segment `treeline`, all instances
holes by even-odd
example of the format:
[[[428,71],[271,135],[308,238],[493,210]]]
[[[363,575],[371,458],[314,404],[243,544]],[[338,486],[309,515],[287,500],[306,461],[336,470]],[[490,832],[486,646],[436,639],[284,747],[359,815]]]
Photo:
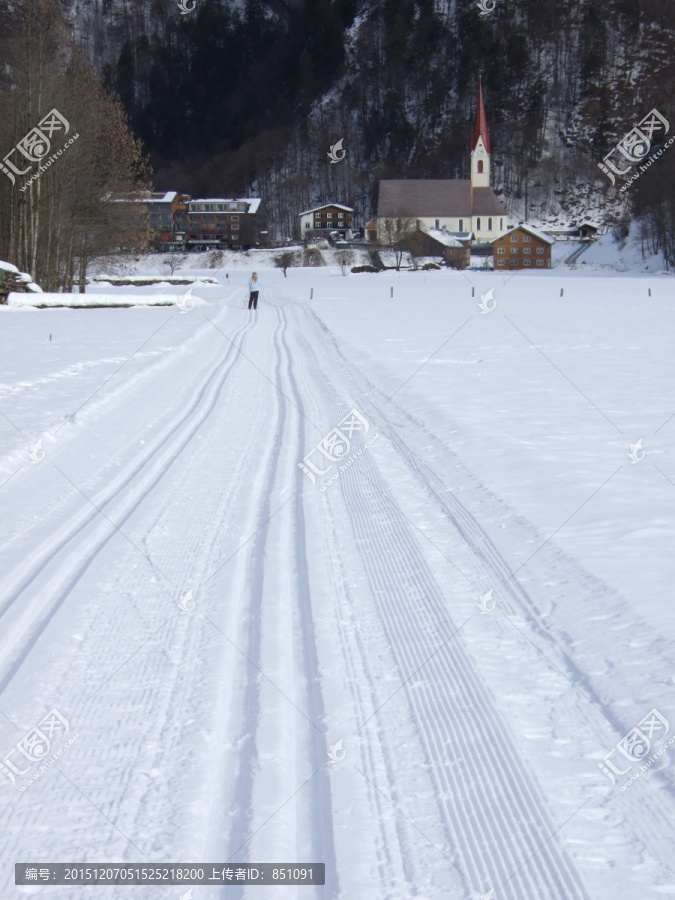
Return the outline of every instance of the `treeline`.
[[[54,0],[21,0],[13,4],[0,0],[0,227],[0,257],[29,272],[43,289],[72,291],[75,284],[84,292],[87,269],[92,260],[123,248],[132,249],[144,246],[147,236],[140,219],[127,204],[112,202],[113,195],[147,184],[148,171],[140,142],[131,134],[123,107],[107,93],[100,78],[75,42]]]

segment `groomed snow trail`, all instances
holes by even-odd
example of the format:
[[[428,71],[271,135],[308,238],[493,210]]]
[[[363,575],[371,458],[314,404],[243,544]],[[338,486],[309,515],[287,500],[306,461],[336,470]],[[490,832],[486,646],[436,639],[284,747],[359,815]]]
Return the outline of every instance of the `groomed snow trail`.
[[[552,797],[523,752],[514,714],[495,698],[485,647],[509,647],[503,668],[522,666],[509,624],[476,630],[478,593],[500,583],[504,605],[591,698],[587,702],[563,678],[565,726],[598,734],[596,747],[606,746],[596,713],[615,720],[601,682],[561,650],[563,636],[546,620],[476,516],[420,454],[420,445],[445,450],[414,416],[382,395],[346,358],[320,319],[286,290],[266,291],[257,313],[243,309],[243,291],[181,317],[157,309],[151,319],[170,346],[121,372],[62,434],[38,465],[25,465],[0,493],[9,539],[1,553],[0,618],[4,651],[0,664],[3,756],[52,707],[62,711],[79,737],[53,768],[23,792],[4,782],[0,845],[3,861],[325,862],[325,888],[193,888],[194,898],[242,897],[396,900],[474,900],[493,889],[495,900],[591,900],[580,867],[563,838],[567,819],[583,814],[581,805]],[[373,443],[366,449],[358,432],[353,443],[363,451],[326,491],[311,483],[297,464],[354,408],[367,420]],[[2,897],[25,896],[4,866]],[[129,888],[97,888],[101,898],[128,898]],[[641,795],[657,832],[658,799]],[[456,487],[473,490],[470,473],[455,469]],[[83,888],[59,888],[59,897],[74,900]],[[639,824],[638,795],[625,799]],[[653,852],[667,853],[654,837]]]

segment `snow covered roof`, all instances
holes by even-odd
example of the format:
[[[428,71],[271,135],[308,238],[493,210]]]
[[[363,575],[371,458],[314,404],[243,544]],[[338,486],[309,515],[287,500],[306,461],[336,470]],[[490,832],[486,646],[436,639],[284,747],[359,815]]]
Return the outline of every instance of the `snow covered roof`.
[[[344,210],[349,212],[353,212],[353,208],[348,207],[337,203],[328,203],[319,207],[313,208],[299,213],[300,216],[305,215],[329,208],[335,208]]]
[[[18,274],[19,272],[18,268],[12,264],[0,260],[0,269],[1,269],[7,272]]]
[[[461,248],[463,245],[456,235],[437,229],[429,229],[428,234],[437,241],[448,247],[452,247]]]
[[[507,236],[520,229],[524,230],[546,243],[550,245],[554,245],[554,240],[535,227],[530,225],[527,223],[521,223],[509,229],[502,237]]]

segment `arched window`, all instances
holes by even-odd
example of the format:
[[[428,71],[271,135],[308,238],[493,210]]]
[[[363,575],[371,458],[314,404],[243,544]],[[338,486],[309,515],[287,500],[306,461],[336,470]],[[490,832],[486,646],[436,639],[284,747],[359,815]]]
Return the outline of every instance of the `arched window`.
[[[481,230],[481,220],[479,216],[476,220],[476,230],[479,231]]]
[[[492,229],[492,218],[488,218],[488,231],[491,231]]]
[[[483,161],[479,160],[477,164],[477,171],[480,175],[481,174],[483,173]]]

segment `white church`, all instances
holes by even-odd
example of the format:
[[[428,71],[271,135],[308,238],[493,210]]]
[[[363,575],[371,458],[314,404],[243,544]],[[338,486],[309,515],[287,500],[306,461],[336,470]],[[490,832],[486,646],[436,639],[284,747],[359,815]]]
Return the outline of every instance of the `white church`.
[[[469,180],[430,180],[420,179],[380,180],[377,215],[378,231],[382,233],[382,219],[403,218],[416,218],[418,228],[425,231],[440,230],[467,237],[472,233],[476,241],[491,242],[508,232],[508,213],[490,186],[490,141],[483,99],[482,86],[479,82],[478,102],[471,141],[471,176]]]

